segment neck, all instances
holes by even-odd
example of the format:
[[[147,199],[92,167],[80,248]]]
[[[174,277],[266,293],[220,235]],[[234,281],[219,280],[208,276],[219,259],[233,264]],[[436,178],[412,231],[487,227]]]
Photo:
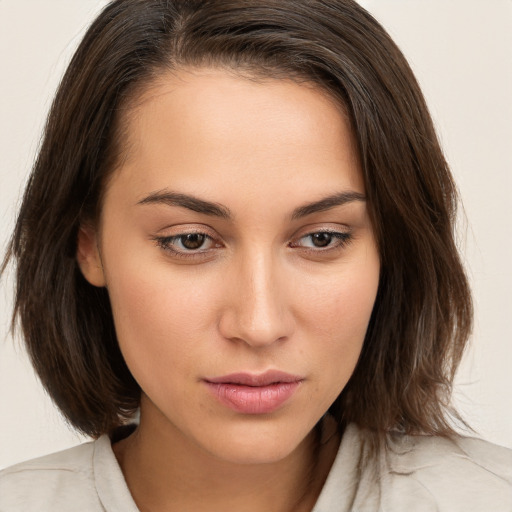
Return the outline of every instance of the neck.
[[[313,430],[296,448],[293,452],[278,461],[260,464],[241,464],[223,460],[211,454],[181,433],[176,427],[161,419],[149,417],[141,410],[141,422],[136,431],[129,437],[115,444],[113,448],[133,497],[141,512],[192,510],[199,512],[217,510],[225,512],[238,511],[306,512],[312,509],[336,455],[339,439],[336,435],[330,436],[330,441],[322,442],[319,432]]]

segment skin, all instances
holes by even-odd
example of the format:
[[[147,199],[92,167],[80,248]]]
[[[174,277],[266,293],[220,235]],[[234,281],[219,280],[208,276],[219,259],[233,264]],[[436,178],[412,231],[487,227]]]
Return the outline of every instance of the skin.
[[[364,195],[364,185],[351,131],[341,108],[316,87],[287,80],[250,80],[221,69],[194,69],[163,75],[147,89],[125,119],[127,136],[123,157],[106,188],[99,226],[82,226],[79,238],[78,260],[84,276],[94,285],[108,287],[119,343],[128,366],[143,390],[140,425],[133,435],[113,446],[135,501],[141,510],[289,511],[311,510],[333,461],[339,442],[337,435],[327,435],[316,456],[313,429],[346,384],[358,360],[377,291],[380,262]],[[242,414],[223,405],[208,390],[203,380],[241,371],[259,374],[274,368],[303,378],[294,395],[279,409],[267,414]],[[230,219],[154,199],[168,192],[193,196],[220,206]],[[352,201],[307,211],[300,207],[342,193]],[[199,250],[188,250],[179,236],[192,233],[208,235]],[[314,475],[310,469],[318,457]]]

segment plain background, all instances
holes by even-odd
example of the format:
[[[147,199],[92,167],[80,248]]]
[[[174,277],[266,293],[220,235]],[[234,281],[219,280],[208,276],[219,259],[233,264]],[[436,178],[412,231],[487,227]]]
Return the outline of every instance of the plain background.
[[[457,378],[454,399],[480,437],[512,448],[512,218],[510,204],[512,191],[512,0],[360,0],[362,4],[382,22],[408,58],[422,86],[462,196],[466,221],[461,217],[459,238],[474,291],[476,311],[476,324],[470,347]],[[36,153],[47,110],[59,80],[71,55],[86,27],[106,0],[0,0],[0,249],[2,253],[11,231],[24,184]],[[12,297],[12,281],[9,275],[0,283],[0,467],[73,445],[84,440],[67,427],[34,376],[19,339],[13,339],[8,332]]]

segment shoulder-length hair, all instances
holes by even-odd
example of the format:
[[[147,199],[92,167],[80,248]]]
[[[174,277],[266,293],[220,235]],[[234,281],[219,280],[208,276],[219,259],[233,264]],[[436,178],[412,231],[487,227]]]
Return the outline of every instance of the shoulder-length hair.
[[[250,77],[286,78],[315,84],[336,99],[348,115],[357,144],[365,184],[368,205],[382,262],[379,288],[360,359],[350,380],[330,410],[340,424],[354,422],[379,434],[395,429],[408,433],[450,434],[451,430],[447,407],[454,375],[471,328],[472,312],[469,288],[454,241],[454,225],[457,200],[455,186],[441,150],[423,96],[405,58],[382,27],[368,12],[351,0],[115,0],[106,7],[86,33],[63,78],[48,117],[43,141],[27,187],[4,265],[12,258],[17,264],[14,319],[19,320],[30,356],[43,384],[68,421],[82,432],[96,437],[125,423],[139,405],[140,389],[130,373],[119,350],[107,290],[91,286],[81,274],[76,261],[77,234],[81,224],[99,218],[103,186],[122,152],[123,115],[141,90],[164,71],[184,67],[219,66]]]

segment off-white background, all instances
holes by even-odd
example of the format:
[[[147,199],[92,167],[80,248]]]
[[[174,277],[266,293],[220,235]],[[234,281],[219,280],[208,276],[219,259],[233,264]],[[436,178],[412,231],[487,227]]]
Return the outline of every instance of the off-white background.
[[[422,85],[462,195],[468,222],[460,237],[475,294],[476,326],[470,350],[458,375],[455,397],[457,403],[480,436],[512,448],[512,218],[510,204],[512,193],[512,0],[360,0],[391,33],[408,58]],[[49,103],[66,64],[86,27],[106,0],[0,0],[0,249],[4,248],[11,229],[27,175],[34,158]],[[83,440],[66,426],[42,390],[29,365],[19,340],[13,340],[8,333],[12,282],[5,278],[0,285],[0,467],[73,445]]]

